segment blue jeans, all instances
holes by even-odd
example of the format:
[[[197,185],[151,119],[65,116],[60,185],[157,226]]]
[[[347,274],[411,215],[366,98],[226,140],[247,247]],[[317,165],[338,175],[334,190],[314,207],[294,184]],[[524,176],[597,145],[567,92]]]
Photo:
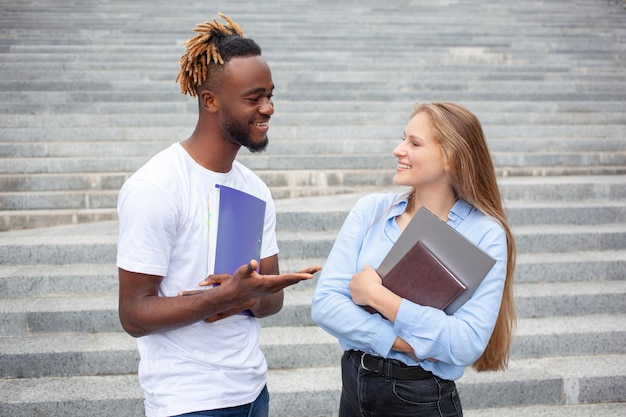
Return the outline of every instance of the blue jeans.
[[[269,394],[266,386],[264,388],[254,402],[244,405],[220,409],[192,412],[173,417],[269,417]]]
[[[339,413],[339,417],[462,417],[462,410],[460,401],[454,381],[444,380],[435,376],[420,380],[401,380],[385,377],[365,369],[345,351],[341,361],[342,369],[342,390]]]

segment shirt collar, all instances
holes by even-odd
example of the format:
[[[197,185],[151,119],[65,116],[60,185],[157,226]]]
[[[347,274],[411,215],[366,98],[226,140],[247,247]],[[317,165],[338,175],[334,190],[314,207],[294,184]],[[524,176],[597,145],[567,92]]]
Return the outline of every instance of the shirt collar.
[[[397,199],[397,200],[390,210],[388,210],[387,216],[387,220],[388,220],[402,214],[406,209],[406,207],[408,203],[408,195],[401,198],[400,199],[398,195],[394,198]]]
[[[473,207],[466,202],[458,198],[448,214],[448,224],[455,228],[466,218],[467,218],[473,209]],[[402,214],[405,210],[408,202],[408,195],[400,198],[388,212],[387,219],[388,220]]]
[[[473,207],[466,202],[458,198],[450,211],[449,215],[448,224],[455,228],[466,218],[467,218],[473,209]]]

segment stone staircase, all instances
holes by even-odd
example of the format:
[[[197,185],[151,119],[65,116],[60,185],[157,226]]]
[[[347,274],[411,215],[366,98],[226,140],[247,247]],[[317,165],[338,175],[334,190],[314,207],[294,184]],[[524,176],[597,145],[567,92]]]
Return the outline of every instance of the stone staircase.
[[[0,0],[0,333],[0,416],[142,416],[142,393],[136,379],[137,357],[134,339],[122,332],[117,315],[117,273],[114,263],[117,228],[115,209],[117,192],[126,177],[157,151],[187,136],[196,123],[196,101],[180,95],[174,81],[182,45],[195,24],[223,10],[262,46],[276,85],[276,114],[271,123],[269,151],[258,156],[242,151],[239,159],[266,179],[276,198],[281,267],[284,272],[324,261],[348,209],[363,193],[390,188],[394,159],[390,153],[402,134],[411,105],[416,101],[449,100],[465,104],[479,116],[487,134],[519,248],[516,293],[519,322],[508,372],[478,374],[470,370],[458,382],[467,417],[626,415],[626,37],[626,13],[620,1],[597,2],[592,0],[520,2],[478,1],[275,1],[267,2],[233,1],[218,6],[198,3],[43,0],[32,2]],[[271,369],[269,379],[273,417],[336,417],[340,385],[338,343],[310,321],[310,301],[315,281],[289,288],[283,312],[263,320],[262,345]]]

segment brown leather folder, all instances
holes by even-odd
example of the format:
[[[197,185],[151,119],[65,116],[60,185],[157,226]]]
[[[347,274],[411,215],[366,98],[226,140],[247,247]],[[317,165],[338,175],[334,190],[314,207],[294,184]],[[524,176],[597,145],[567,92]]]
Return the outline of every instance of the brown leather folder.
[[[417,241],[382,279],[383,286],[405,299],[421,305],[433,307],[443,310],[459,295],[468,287],[452,273],[427,247],[422,241]],[[372,313],[378,312],[370,306],[364,306],[366,310]]]
[[[446,314],[451,315],[467,301],[497,261],[456,230],[429,211],[424,207],[420,207],[391,249],[376,270],[383,280],[410,249],[414,246],[417,241],[421,241],[449,271],[467,286],[444,310]]]

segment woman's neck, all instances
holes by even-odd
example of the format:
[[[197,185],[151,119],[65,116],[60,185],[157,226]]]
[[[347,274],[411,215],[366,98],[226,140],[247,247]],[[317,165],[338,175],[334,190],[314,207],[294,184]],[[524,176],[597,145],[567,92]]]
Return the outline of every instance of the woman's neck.
[[[423,206],[434,214],[443,221],[448,221],[448,216],[457,199],[452,193],[445,196],[439,196],[428,198],[413,191],[409,196],[405,212],[412,218],[418,209]]]

